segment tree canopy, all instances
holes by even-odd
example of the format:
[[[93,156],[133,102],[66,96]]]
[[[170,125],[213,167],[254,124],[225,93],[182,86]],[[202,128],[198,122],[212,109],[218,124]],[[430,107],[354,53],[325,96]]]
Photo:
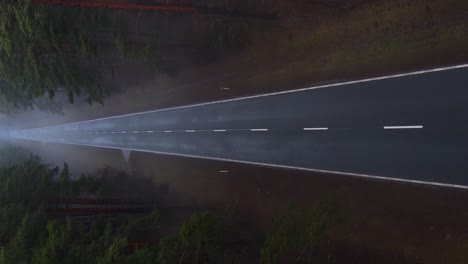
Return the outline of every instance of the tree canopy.
[[[110,199],[102,195],[109,192],[100,185],[107,184],[109,180],[96,179],[90,176],[84,176],[74,180],[66,163],[62,169],[49,167],[40,163],[39,158],[31,157],[24,161],[11,165],[0,167],[0,242],[0,264],[15,263],[50,264],[69,263],[123,264],[176,263],[229,263],[243,255],[250,254],[253,260],[258,258],[259,248],[254,246],[260,238],[251,230],[239,222],[234,213],[219,213],[204,211],[195,213],[179,227],[178,231],[169,236],[160,237],[160,213],[156,209],[151,212],[108,214],[87,218],[90,213],[86,212],[84,221],[72,213],[57,215],[51,208],[55,206],[70,206],[63,201],[81,200],[80,195],[86,194],[103,200]],[[267,235],[264,245],[260,252],[260,263],[284,263],[303,259],[318,247],[335,215],[335,208],[328,203],[316,206],[310,215],[297,209],[291,209],[277,219],[272,229]],[[121,178],[115,180],[122,184]]]
[[[87,95],[89,102],[102,102],[102,91],[95,80],[97,76],[89,66],[96,63],[96,47],[89,37],[89,23],[80,23],[76,10],[57,7],[51,7],[35,4],[30,0],[0,0],[0,95],[16,107],[23,108],[32,106],[33,99],[47,94],[52,97],[60,90],[66,91],[69,101],[73,102],[75,96],[83,93]]]

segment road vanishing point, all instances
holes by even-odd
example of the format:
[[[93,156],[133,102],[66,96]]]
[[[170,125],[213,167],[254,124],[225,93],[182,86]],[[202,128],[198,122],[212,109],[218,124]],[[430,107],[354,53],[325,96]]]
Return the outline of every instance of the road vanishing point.
[[[55,126],[13,131],[12,136],[19,139],[135,151],[139,151],[199,158],[348,175],[375,179],[468,189],[468,64],[312,87],[295,90],[171,108],[97,119]]]

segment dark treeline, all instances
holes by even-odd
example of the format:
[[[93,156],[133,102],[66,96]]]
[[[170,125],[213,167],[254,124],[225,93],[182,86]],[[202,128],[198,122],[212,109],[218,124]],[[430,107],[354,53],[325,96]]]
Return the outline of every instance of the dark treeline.
[[[66,91],[70,102],[74,102],[74,97],[81,94],[86,94],[89,102],[102,102],[103,92],[97,80],[102,77],[102,62],[98,58],[99,43],[93,41],[88,35],[93,29],[95,23],[99,23],[100,15],[95,12],[86,12],[82,17],[77,9],[54,8],[33,4],[31,0],[13,1],[2,0],[0,4],[0,91],[2,96],[16,107],[23,108],[31,106],[35,98],[47,94],[52,97],[60,90]]]
[[[320,252],[324,239],[337,209],[329,203],[316,206],[311,213],[292,208],[274,221],[273,228],[265,237],[240,218],[236,210],[202,211],[194,214],[178,227],[178,231],[163,234],[162,230],[167,230],[171,223],[160,222],[160,213],[154,206],[156,201],[125,195],[119,188],[132,182],[122,174],[112,176],[106,171],[99,177],[83,176],[73,180],[66,163],[62,169],[48,167],[40,163],[38,158],[32,157],[23,162],[17,162],[0,168],[0,250],[0,263],[35,263],[39,264],[68,263],[137,263],[232,263],[238,260],[244,260],[248,263],[307,263],[313,252]],[[127,210],[131,208],[140,210]]]
[[[89,103],[103,103],[104,97],[112,92],[116,85],[113,81],[115,77],[116,65],[120,67],[125,62],[137,62],[155,70],[176,69],[182,67],[183,62],[192,60],[202,64],[216,53],[243,46],[246,42],[246,26],[237,19],[220,19],[214,16],[200,17],[188,16],[183,14],[177,15],[145,10],[119,10],[104,8],[82,7],[51,5],[30,0],[0,0],[0,104],[3,112],[13,109],[26,109],[35,105],[37,98],[47,95],[53,99],[57,93],[66,93],[69,102],[73,103],[78,96],[84,96]],[[161,57],[176,57],[183,61],[167,61]],[[195,20],[203,21],[194,24]]]

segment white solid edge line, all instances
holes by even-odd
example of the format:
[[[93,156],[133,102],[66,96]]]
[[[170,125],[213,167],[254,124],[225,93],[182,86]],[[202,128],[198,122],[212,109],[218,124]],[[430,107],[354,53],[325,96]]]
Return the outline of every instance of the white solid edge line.
[[[269,130],[267,129],[250,129],[250,131],[257,132],[265,132]]]
[[[421,129],[425,127],[422,125],[413,125],[411,126],[384,126],[384,129],[390,129],[388,130],[393,129]]]
[[[120,150],[125,149],[127,150],[148,153],[161,154],[165,155],[176,156],[192,158],[199,158],[203,159],[220,161],[231,162],[246,164],[263,166],[275,168],[294,169],[315,172],[349,176],[371,179],[397,182],[404,183],[408,183],[425,185],[441,187],[447,187],[468,190],[468,186],[462,185],[434,182],[396,178],[363,174],[345,172],[326,170],[282,165],[271,164],[265,163],[244,161],[240,160],[228,159],[211,157],[207,156],[201,156],[184,154],[167,152],[163,152],[147,150],[114,147],[86,144],[70,143],[54,141],[50,141],[38,140],[22,138],[23,140],[38,141],[53,143],[94,147],[112,149]]]
[[[324,131],[329,129],[326,127],[322,127],[320,128],[305,128],[302,130],[307,131]]]
[[[22,131],[41,129],[44,129],[58,127],[68,125],[78,124],[100,120],[104,120],[137,115],[144,114],[187,108],[221,103],[228,102],[264,97],[275,95],[292,93],[305,91],[324,88],[341,86],[360,83],[376,81],[396,78],[415,75],[419,75],[429,73],[451,70],[456,69],[467,68],[468,64],[460,64],[462,65],[457,65],[417,71],[406,73],[397,74],[363,79],[330,84],[321,85],[298,89],[257,95],[241,97],[223,100],[201,103],[182,106],[172,107],[155,110],[146,111],[114,116],[82,121],[52,126],[39,128],[33,128]]]

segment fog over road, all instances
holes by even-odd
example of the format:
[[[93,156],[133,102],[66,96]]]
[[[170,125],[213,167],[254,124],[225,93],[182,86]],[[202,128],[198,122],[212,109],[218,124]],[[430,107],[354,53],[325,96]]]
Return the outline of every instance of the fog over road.
[[[358,176],[400,181],[408,181],[464,188],[468,183],[468,64],[446,68],[314,87],[291,91],[132,114],[43,128],[37,128],[12,132],[14,137],[30,140],[161,153],[304,169],[347,173]]]

